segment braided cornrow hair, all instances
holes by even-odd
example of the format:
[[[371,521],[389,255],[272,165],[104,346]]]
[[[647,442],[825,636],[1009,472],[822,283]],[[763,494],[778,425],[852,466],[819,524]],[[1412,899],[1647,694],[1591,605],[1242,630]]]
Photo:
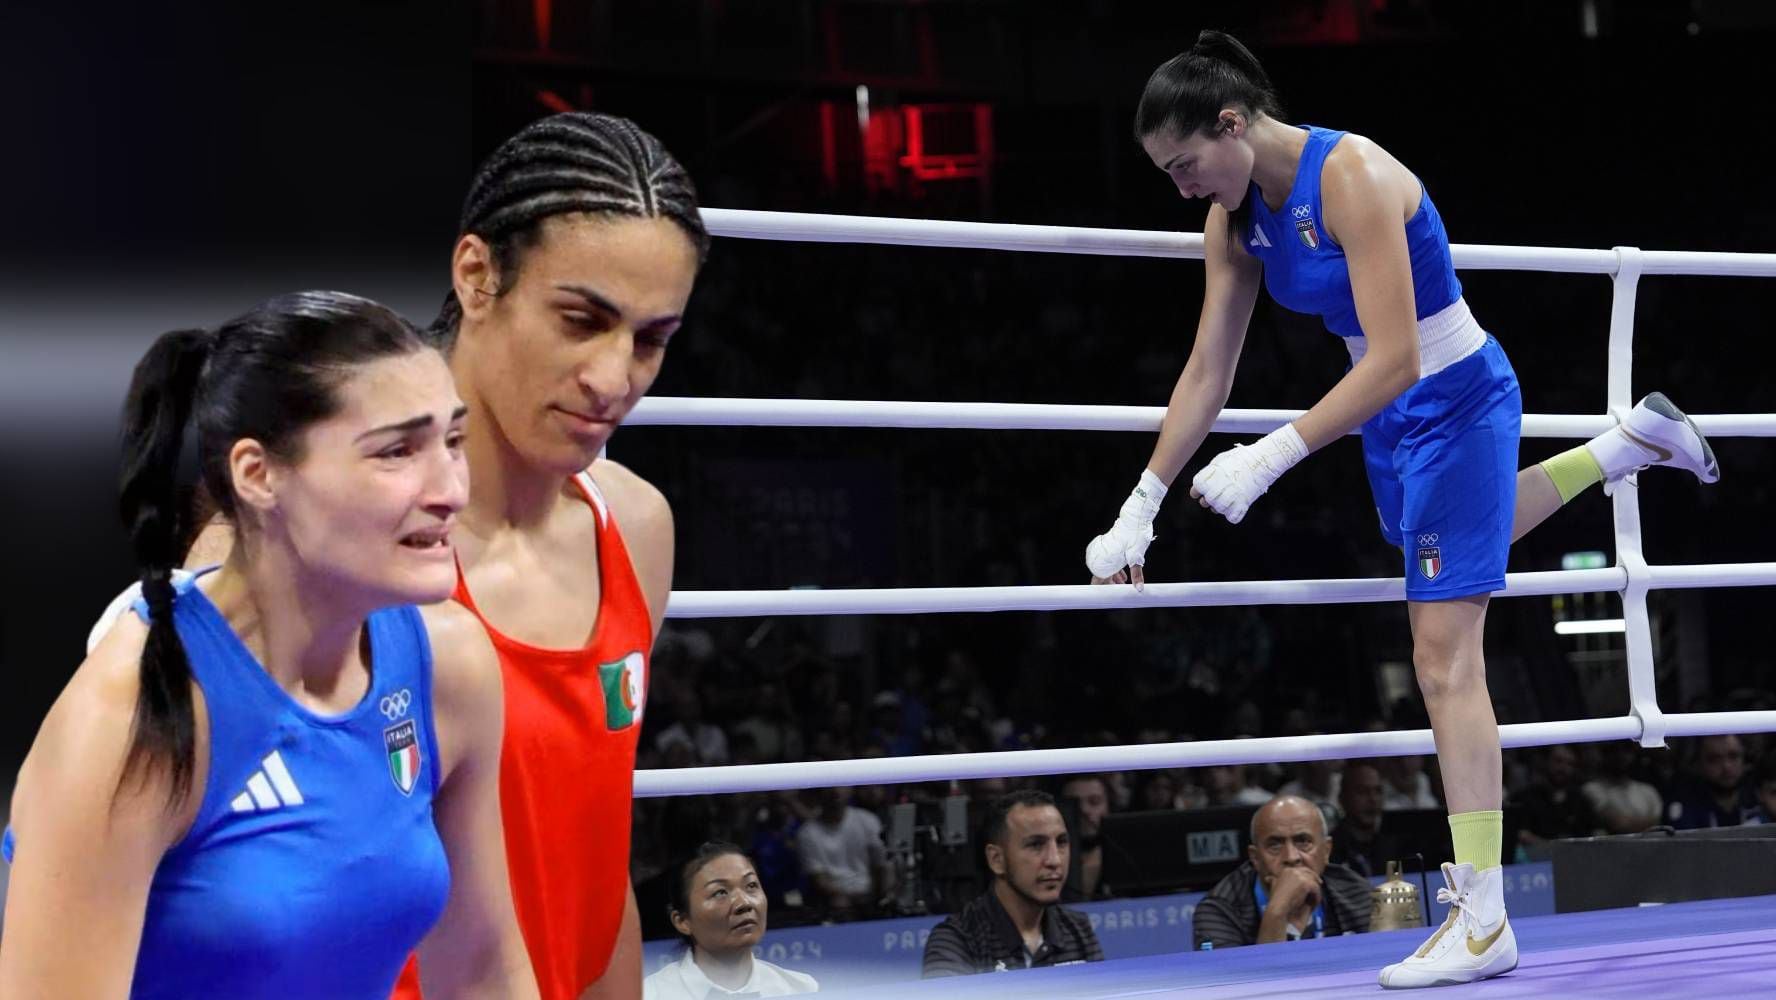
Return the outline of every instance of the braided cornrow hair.
[[[679,226],[696,247],[699,262],[707,255],[710,240],[700,215],[694,186],[686,171],[659,140],[626,118],[601,113],[565,112],[535,121],[504,142],[483,164],[469,187],[458,235],[476,234],[488,243],[504,289],[510,288],[523,254],[538,242],[541,222],[551,216],[569,213],[588,213],[613,217],[666,218]],[[454,340],[463,312],[453,289],[427,332],[447,348]]]

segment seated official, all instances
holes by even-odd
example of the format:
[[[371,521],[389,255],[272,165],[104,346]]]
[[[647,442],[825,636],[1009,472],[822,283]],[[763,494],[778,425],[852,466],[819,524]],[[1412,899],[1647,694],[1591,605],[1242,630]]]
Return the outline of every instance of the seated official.
[[[715,842],[703,844],[695,856],[674,866],[669,873],[670,921],[687,946],[681,959],[647,977],[643,983],[643,1000],[719,1000],[726,997],[774,997],[817,992],[818,986],[814,977],[755,958],[753,952],[765,932],[768,902],[752,861],[734,844]]]
[[[1016,791],[1000,797],[989,806],[982,830],[984,859],[995,880],[987,892],[944,920],[931,932],[924,950],[922,975],[927,978],[1103,961],[1103,952],[1086,915],[1058,905],[1069,871],[1070,843],[1062,816],[1051,795],[1038,791]]]
[[[1253,815],[1248,860],[1216,884],[1198,905],[1193,918],[1193,947],[1201,951],[1207,943],[1216,949],[1369,931],[1372,887],[1365,878],[1345,866],[1329,863],[1331,844],[1321,810],[1307,800],[1293,796],[1277,796]]]

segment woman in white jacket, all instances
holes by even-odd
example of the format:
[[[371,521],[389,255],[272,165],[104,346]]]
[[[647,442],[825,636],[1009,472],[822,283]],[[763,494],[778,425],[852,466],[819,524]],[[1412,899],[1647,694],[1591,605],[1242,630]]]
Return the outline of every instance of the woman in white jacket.
[[[713,1000],[724,996],[773,997],[817,992],[818,984],[811,975],[782,968],[754,957],[753,951],[765,933],[768,903],[753,862],[736,845],[711,841],[672,871],[669,886],[669,918],[687,947],[681,958],[644,979],[644,1000]]]

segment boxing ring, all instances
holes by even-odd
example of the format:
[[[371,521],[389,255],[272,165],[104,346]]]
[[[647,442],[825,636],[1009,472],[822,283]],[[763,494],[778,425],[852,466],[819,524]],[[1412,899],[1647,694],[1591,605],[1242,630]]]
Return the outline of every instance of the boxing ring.
[[[1483,991],[1488,996],[1695,996],[1700,975],[1715,989],[1776,996],[1776,897],[1525,918],[1516,924],[1523,961],[1517,971],[1496,981],[1444,989],[1439,995]],[[638,771],[634,784],[637,797],[749,792],[831,786],[1301,761],[1435,753],[1430,730],[1404,731]],[[926,984],[896,983],[849,993],[862,996],[983,996],[1082,997],[1191,995],[1200,997],[1339,996],[1377,993],[1376,971],[1409,953],[1427,931],[1415,930],[1197,954],[1175,955]],[[1497,598],[1613,592],[1623,601],[1630,712],[1624,716],[1500,726],[1504,748],[1631,739],[1646,747],[1662,747],[1668,737],[1776,731],[1776,711],[1665,714],[1657,702],[1647,594],[1654,590],[1776,585],[1776,562],[1652,566],[1643,557],[1638,485],[1631,476],[1611,490],[1617,565],[1599,569],[1512,573]],[[1160,583],[1113,586],[1068,585],[948,588],[674,592],[666,612],[672,618],[941,613],[1403,602],[1403,578]],[[643,400],[625,425],[1158,432],[1164,407],[662,397]],[[1613,279],[1605,413],[1523,415],[1524,437],[1588,439],[1609,429],[1632,408],[1633,330],[1639,280],[1646,275],[1776,276],[1776,255],[1454,245],[1456,268],[1602,274]],[[734,238],[1202,259],[1201,234],[993,224],[704,209],[711,234]],[[1710,438],[1776,436],[1776,413],[1691,415]],[[1229,409],[1220,413],[1212,432],[1262,435],[1300,416],[1300,410]]]

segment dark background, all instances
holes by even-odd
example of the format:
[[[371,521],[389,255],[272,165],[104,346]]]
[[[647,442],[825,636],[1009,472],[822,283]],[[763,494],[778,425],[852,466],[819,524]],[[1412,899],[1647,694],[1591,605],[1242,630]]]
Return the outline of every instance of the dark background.
[[[1424,179],[1456,243],[1763,251],[1776,250],[1763,122],[1776,15],[1754,2],[901,3],[856,0],[280,3],[150,10],[32,2],[7,5],[0,46],[10,120],[0,150],[0,463],[12,561],[0,614],[0,774],[10,776],[48,705],[77,663],[90,620],[132,573],[114,511],[115,413],[133,361],[160,330],[216,322],[273,293],[304,287],[346,287],[428,320],[441,294],[460,201],[475,162],[527,120],[571,106],[629,115],[660,136],[690,169],[708,206],[1198,231],[1204,207],[1182,202],[1128,135],[1144,77],[1207,26],[1233,30],[1266,62],[1291,120],[1340,127],[1373,137]],[[1394,606],[689,623],[664,639],[650,714],[650,739],[694,690],[717,721],[742,715],[762,682],[813,712],[844,703],[853,727],[808,732],[805,757],[871,752],[865,710],[878,690],[982,688],[1002,726],[953,742],[955,749],[1243,735],[1416,723],[1404,613]],[[718,240],[656,395],[1163,404],[1188,352],[1202,288],[1198,262]],[[680,518],[679,589],[1082,583],[1082,545],[1108,523],[1152,447],[1148,435],[632,428],[611,449],[665,491]],[[1237,528],[1173,500],[1148,559],[1154,580],[1399,575],[1399,556],[1378,537],[1355,440],[1344,440],[1284,479]],[[1694,413],[1775,411],[1770,283],[1728,278],[1646,278],[1638,299],[1635,394],[1659,387]],[[1464,271],[1467,300],[1515,361],[1528,413],[1601,412],[1610,284],[1601,276]],[[1627,709],[1619,638],[1557,639],[1553,617],[1619,615],[1610,598],[1495,601],[1488,638],[1492,686],[1503,722],[1613,715]],[[1654,594],[1661,697],[1665,710],[1762,705],[1773,683],[1767,590]],[[1776,560],[1767,514],[1772,451],[1763,439],[1716,441],[1725,478],[1711,490],[1663,470],[1643,479],[1645,551],[1654,564]],[[892,167],[872,189],[856,114],[860,84],[877,119],[935,105],[989,109],[993,152],[980,176],[918,182]],[[1343,351],[1315,320],[1260,302],[1230,407],[1306,407],[1337,378]],[[1563,552],[1613,549],[1608,502],[1594,490],[1513,550],[1512,571],[1558,568]],[[1260,732],[1230,732],[1232,709],[1255,706]],[[1525,463],[1571,443],[1529,439]]]

